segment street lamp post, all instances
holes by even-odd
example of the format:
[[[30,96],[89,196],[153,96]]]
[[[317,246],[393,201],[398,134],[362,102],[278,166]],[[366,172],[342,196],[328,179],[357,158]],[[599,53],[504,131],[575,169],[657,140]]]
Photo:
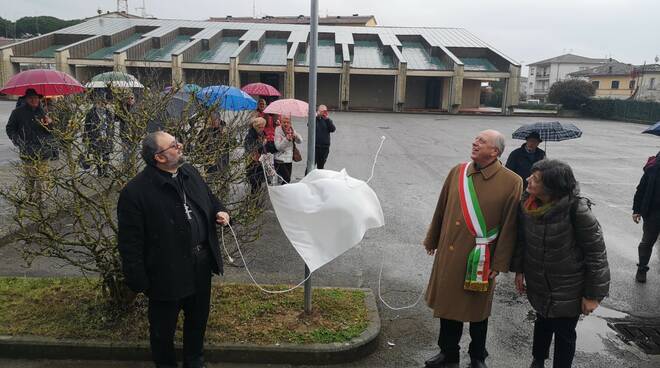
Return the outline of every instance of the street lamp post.
[[[315,161],[316,109],[317,81],[317,57],[318,35],[318,0],[311,0],[310,23],[310,30],[308,50],[309,54],[309,69],[308,124],[308,129],[307,146],[308,150],[307,159],[307,174],[314,169]],[[310,271],[307,265],[305,265],[304,301],[304,309],[306,314],[310,314],[312,310],[312,289]]]

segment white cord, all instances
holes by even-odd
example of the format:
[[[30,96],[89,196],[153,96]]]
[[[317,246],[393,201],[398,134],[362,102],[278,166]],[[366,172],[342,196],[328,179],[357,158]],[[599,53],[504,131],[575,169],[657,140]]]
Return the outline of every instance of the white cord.
[[[372,167],[370,176],[366,181],[368,184],[373,177],[374,175],[375,168],[379,154],[383,146],[383,144],[386,138],[385,136],[381,136],[381,142],[379,147],[376,153]]]
[[[380,267],[378,282],[378,296],[381,302],[388,308],[395,311],[409,309],[415,307],[420,301],[425,293],[423,289],[422,292],[417,299],[413,304],[401,307],[394,307],[392,306],[382,298],[381,289],[381,282],[384,262],[385,260],[385,255],[383,255]]]
[[[235,240],[235,243],[240,256],[243,261],[246,270],[254,285],[258,287],[262,291],[266,293],[273,294],[281,294],[290,292],[301,286],[310,278],[312,273],[310,272],[308,276],[298,284],[291,288],[284,290],[268,290],[262,287],[255,279],[249,269],[246,261],[241,250],[238,242],[237,237],[231,225],[227,224]],[[221,235],[223,239],[223,245],[224,243],[224,227],[221,227]]]

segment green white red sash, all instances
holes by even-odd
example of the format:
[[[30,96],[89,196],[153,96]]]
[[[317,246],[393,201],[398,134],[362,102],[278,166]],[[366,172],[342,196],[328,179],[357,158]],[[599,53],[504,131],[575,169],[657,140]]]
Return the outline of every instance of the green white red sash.
[[[499,228],[497,227],[488,231],[485,219],[479,204],[472,177],[468,175],[468,169],[471,163],[465,163],[461,165],[459,179],[459,188],[461,208],[467,226],[469,230],[475,238],[476,245],[468,255],[467,268],[464,285],[464,289],[474,291],[480,291],[484,292],[488,291],[491,256],[490,251],[490,245],[498,236]]]

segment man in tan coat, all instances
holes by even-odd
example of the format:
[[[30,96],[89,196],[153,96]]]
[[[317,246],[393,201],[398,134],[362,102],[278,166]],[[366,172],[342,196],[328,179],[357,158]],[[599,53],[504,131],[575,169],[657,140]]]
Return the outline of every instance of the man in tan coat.
[[[470,322],[471,343],[469,349],[472,368],[485,368],[487,324],[491,309],[496,277],[500,272],[507,272],[515,244],[517,209],[522,190],[521,178],[503,166],[499,160],[505,148],[505,140],[502,134],[493,130],[487,130],[479,133],[472,144],[471,162],[457,165],[449,173],[444,183],[430,227],[423,243],[429,255],[436,255],[426,294],[427,305],[434,310],[434,317],[441,319],[439,341],[440,353],[426,361],[426,368],[458,367],[459,357],[459,344],[463,329],[463,322]]]

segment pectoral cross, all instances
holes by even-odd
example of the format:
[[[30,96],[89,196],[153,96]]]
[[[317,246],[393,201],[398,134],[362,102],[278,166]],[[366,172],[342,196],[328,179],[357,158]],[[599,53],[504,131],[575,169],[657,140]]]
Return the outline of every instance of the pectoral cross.
[[[191,215],[192,211],[187,204],[188,203],[184,203],[184,211],[186,214],[188,220],[192,220],[192,219]]]

